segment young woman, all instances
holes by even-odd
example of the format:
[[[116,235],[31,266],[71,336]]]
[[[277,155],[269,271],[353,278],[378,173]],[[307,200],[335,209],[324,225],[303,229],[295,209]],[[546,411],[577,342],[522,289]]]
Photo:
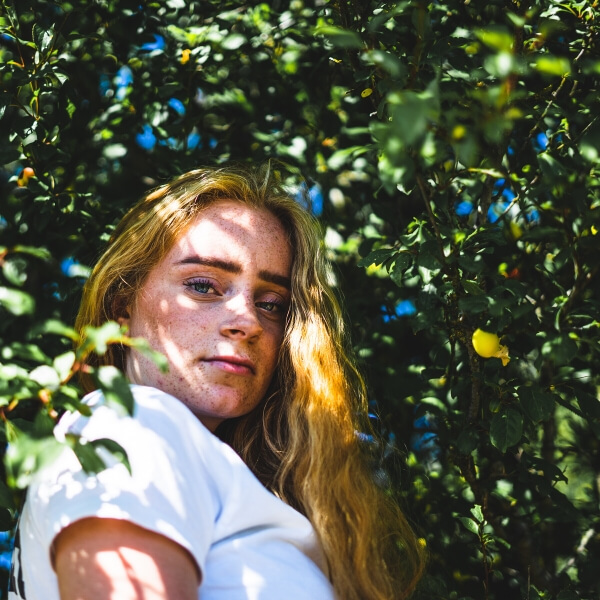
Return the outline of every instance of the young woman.
[[[311,217],[283,191],[268,165],[254,169],[228,168],[194,170],[149,194],[123,218],[86,285],[77,324],[78,329],[114,320],[128,326],[129,336],[143,337],[168,359],[168,372],[161,372],[152,360],[134,350],[112,346],[97,362],[123,368],[131,382],[136,405],[133,417],[117,413],[96,390],[86,397],[93,416],[67,415],[60,422],[56,434],[81,433],[85,439],[113,438],[127,450],[132,474],[117,460],[96,476],[85,475],[69,450],[30,488],[21,520],[18,577],[13,578],[12,598],[56,600],[124,598],[173,600],[300,599],[403,599],[411,593],[423,569],[423,550],[394,501],[374,482],[368,458],[357,433],[369,430],[363,382],[350,357],[340,307],[331,288],[317,228]],[[84,379],[84,387],[91,392],[93,384]]]

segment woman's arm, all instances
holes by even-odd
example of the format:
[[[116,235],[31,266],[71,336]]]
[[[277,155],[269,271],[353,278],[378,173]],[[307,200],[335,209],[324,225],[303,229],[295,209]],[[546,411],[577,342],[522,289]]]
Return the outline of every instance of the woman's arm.
[[[78,521],[69,526],[58,535],[54,543],[55,569],[58,577],[61,600],[197,600],[200,575],[196,563],[187,550],[168,538],[126,521],[93,517]]]

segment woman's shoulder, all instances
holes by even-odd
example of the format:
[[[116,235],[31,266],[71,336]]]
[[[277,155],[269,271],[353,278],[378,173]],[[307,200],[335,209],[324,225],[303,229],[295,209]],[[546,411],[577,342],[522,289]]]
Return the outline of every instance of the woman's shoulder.
[[[208,430],[192,412],[178,399],[155,388],[136,385],[130,387],[134,398],[134,409],[131,415],[108,402],[101,392],[94,392],[84,399],[91,409],[91,416],[68,414],[61,421],[57,436],[80,435],[84,443],[108,439],[122,446],[130,467],[129,475],[117,456],[112,456],[102,448],[99,450],[106,465],[112,468],[98,474],[98,480],[123,490],[136,485],[139,490],[173,488],[183,497],[198,498],[208,494],[215,507],[232,507],[227,509],[216,508],[215,513],[227,515],[229,510],[235,511],[248,498],[268,512],[280,515],[285,521],[288,508],[275,508],[273,504],[284,505],[262,485],[237,453]],[[68,464],[68,470],[79,470],[78,465]],[[63,462],[55,468],[64,468],[67,462]]]
[[[86,395],[81,402],[90,409],[89,415],[78,412],[67,412],[60,420],[55,429],[55,435],[60,439],[69,434],[81,435],[87,438],[91,435],[95,437],[94,432],[104,430],[115,430],[130,429],[140,431],[147,429],[167,435],[187,436],[191,435],[195,439],[218,445],[219,441],[195,416],[183,403],[176,398],[156,388],[139,385],[131,385],[130,390],[133,397],[133,411],[130,413],[120,404],[107,398],[101,390],[96,390]]]
[[[143,526],[160,532],[158,526],[149,527],[147,521],[159,514],[174,514],[170,520],[175,523],[177,514],[189,512],[188,501],[201,499],[205,506],[213,506],[208,515],[213,519],[227,495],[227,468],[230,448],[226,447],[177,399],[156,389],[143,386],[131,386],[135,407],[131,414],[111,402],[98,390],[83,398],[91,414],[66,413],[55,429],[55,437],[65,442],[65,450],[58,459],[36,475],[28,495],[29,501],[44,507],[45,514],[59,514],[61,519],[69,522],[91,515],[132,520],[132,515],[147,513]],[[79,451],[89,444],[105,466],[96,472],[90,472],[80,460]]]
[[[164,456],[174,465],[180,465],[209,473],[224,473],[242,462],[237,454],[207,429],[185,404],[176,398],[156,388],[139,385],[130,385],[134,402],[131,415],[119,404],[109,401],[99,389],[89,394],[82,400],[90,409],[90,415],[84,415],[78,412],[65,414],[56,426],[55,435],[60,441],[71,435],[81,436],[84,442],[107,438],[120,444],[131,458],[147,465],[150,460],[158,461]]]
[[[175,397],[157,388],[135,384],[130,384],[129,389],[133,397],[134,405],[132,416],[136,416],[141,411],[168,415],[174,413],[178,416],[194,416],[189,409]],[[108,400],[102,390],[97,389],[83,396],[82,403],[90,409],[92,414],[103,408],[110,408],[116,415],[124,416],[128,414],[123,403]],[[65,414],[58,426],[69,427],[79,420],[89,418],[81,412],[73,411]]]

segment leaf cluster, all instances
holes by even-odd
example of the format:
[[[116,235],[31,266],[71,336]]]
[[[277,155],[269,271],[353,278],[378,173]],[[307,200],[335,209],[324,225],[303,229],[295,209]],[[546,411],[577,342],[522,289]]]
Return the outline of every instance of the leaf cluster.
[[[88,352],[103,352],[108,343],[128,343],[115,323],[87,333],[87,343],[75,354],[76,334],[70,328],[85,278],[119,218],[143,192],[183,171],[228,160],[255,161],[276,158],[291,166],[286,176],[292,192],[320,218],[340,291],[345,297],[356,350],[367,374],[374,414],[387,445],[386,466],[431,555],[418,598],[560,598],[598,598],[597,559],[600,548],[599,280],[597,255],[600,244],[599,12],[595,2],[542,0],[473,2],[278,0],[274,2],[111,0],[104,1],[1,0],[0,17],[0,403],[7,483],[21,488],[46,459],[65,448],[50,435],[56,418],[65,409],[85,410],[73,374],[86,367]],[[477,328],[497,334],[509,349],[510,363],[477,355],[470,339]],[[130,408],[125,382],[115,369],[103,368],[95,376],[108,397]],[[16,511],[13,487],[0,486],[0,524],[9,529]],[[80,440],[65,440],[89,470],[101,468],[95,447]],[[99,444],[118,453],[108,440]]]

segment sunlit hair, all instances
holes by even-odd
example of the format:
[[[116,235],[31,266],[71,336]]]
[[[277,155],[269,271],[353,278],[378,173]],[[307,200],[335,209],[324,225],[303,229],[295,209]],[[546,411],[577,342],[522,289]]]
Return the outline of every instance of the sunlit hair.
[[[269,164],[254,168],[231,167],[194,170],[153,191],[127,213],[114,232],[109,247],[96,265],[87,283],[76,325],[80,332],[87,325],[99,326],[108,320],[116,320],[132,302],[152,268],[164,257],[178,238],[205,207],[219,200],[233,200],[254,208],[268,210],[279,219],[288,234],[293,253],[291,304],[277,370],[267,396],[251,414],[224,422],[216,433],[233,447],[267,488],[309,517],[321,541],[338,598],[346,600],[404,598],[409,596],[423,570],[423,549],[391,495],[375,483],[369,459],[356,432],[372,434],[367,415],[364,383],[352,360],[340,305],[329,282],[329,268],[323,254],[320,232],[314,218],[284,191],[277,174]],[[96,364],[113,364],[124,370],[127,353],[113,345],[103,357],[96,358]],[[85,389],[94,389],[90,380],[83,378]]]

